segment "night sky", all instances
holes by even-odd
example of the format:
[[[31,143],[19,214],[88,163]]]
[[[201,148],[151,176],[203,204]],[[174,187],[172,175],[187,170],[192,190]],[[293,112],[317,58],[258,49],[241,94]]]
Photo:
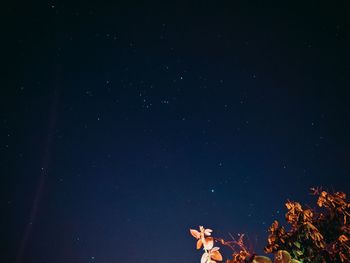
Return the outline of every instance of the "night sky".
[[[188,230],[203,225],[214,229],[214,235],[228,239],[230,234],[246,233],[250,245],[260,254],[266,242],[268,228],[275,218],[284,222],[285,200],[290,199],[315,206],[308,188],[315,186],[350,193],[349,171],[350,167],[350,93],[349,18],[350,6],[348,1],[314,2],[310,1],[268,4],[244,1],[171,1],[139,3],[128,1],[110,3],[61,1],[28,1],[24,3],[13,1],[2,6],[2,82],[0,92],[0,198],[0,263],[53,263],[172,262],[176,263],[199,262],[201,253],[195,250],[195,241]]]

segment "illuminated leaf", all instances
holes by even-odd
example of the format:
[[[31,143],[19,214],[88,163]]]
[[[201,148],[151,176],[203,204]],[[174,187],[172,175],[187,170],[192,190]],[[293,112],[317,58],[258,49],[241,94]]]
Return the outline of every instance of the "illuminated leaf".
[[[222,261],[222,257],[221,253],[217,250],[215,251],[211,251],[210,255],[212,259],[219,261]]]
[[[251,263],[272,263],[271,259],[267,257],[263,256],[255,256],[253,262]]]
[[[339,236],[338,240],[342,243],[348,241],[349,240],[347,236],[343,235]]]
[[[211,229],[205,229],[204,232],[205,235],[210,236],[212,231],[214,230]]]
[[[202,247],[202,243],[203,244],[201,239],[198,239],[196,246],[197,249],[200,249]]]
[[[207,263],[209,256],[210,255],[206,252],[202,255],[201,259],[201,263]]]
[[[212,248],[214,244],[214,239],[211,237],[206,237],[204,240],[203,245],[206,250],[208,250],[212,249]]]
[[[190,229],[190,231],[191,235],[197,239],[201,238],[200,237],[200,232],[198,232],[198,231],[194,229]]]

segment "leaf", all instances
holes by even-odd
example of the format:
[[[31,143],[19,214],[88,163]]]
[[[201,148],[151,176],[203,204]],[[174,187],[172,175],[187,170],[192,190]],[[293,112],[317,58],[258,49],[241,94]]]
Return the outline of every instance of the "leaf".
[[[202,255],[201,259],[201,263],[207,263],[209,256],[210,255],[206,252]]]
[[[272,263],[271,259],[267,257],[263,256],[255,256],[253,262],[254,263]]]
[[[196,246],[197,249],[200,249],[202,245],[202,240],[200,239],[198,239]]]
[[[205,229],[204,232],[205,235],[210,236],[212,231],[214,230],[211,229]]]
[[[223,259],[221,254],[217,249],[216,251],[212,251],[211,254],[211,258],[218,261],[222,261]]]
[[[338,240],[342,243],[348,241],[349,240],[347,236],[343,235],[339,236]]]
[[[303,251],[299,250],[292,250],[293,253],[295,257],[299,257],[303,255]]]
[[[287,251],[283,250],[280,250],[276,253],[274,262],[277,263],[289,263],[291,261],[291,257],[289,253]]]
[[[206,250],[209,250],[213,248],[214,243],[214,239],[211,237],[206,237],[204,240],[203,245]]]
[[[299,247],[300,249],[301,245],[299,242],[295,241],[294,244],[298,249]]]
[[[198,232],[198,231],[194,229],[190,229],[190,231],[191,235],[197,239],[201,238],[200,237],[200,232]]]

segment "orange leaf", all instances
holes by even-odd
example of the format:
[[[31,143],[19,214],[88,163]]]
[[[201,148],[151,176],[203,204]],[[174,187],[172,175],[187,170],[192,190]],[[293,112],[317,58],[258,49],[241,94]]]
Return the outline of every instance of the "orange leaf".
[[[201,238],[200,237],[200,232],[196,231],[198,230],[190,229],[190,231],[191,235],[197,239]]]
[[[339,236],[338,240],[342,243],[347,241],[350,240],[346,237],[348,236],[342,235],[340,236]]]
[[[206,237],[204,240],[203,244],[204,248],[208,250],[212,249],[212,248],[214,244],[214,239],[211,237]]]
[[[272,263],[271,259],[267,258],[269,257],[261,256],[255,256],[253,262],[254,263]]]
[[[202,245],[202,240],[200,239],[198,239],[196,246],[197,249],[200,249]]]
[[[212,252],[211,253],[211,258],[218,261],[222,261],[222,257],[221,253],[217,250]]]

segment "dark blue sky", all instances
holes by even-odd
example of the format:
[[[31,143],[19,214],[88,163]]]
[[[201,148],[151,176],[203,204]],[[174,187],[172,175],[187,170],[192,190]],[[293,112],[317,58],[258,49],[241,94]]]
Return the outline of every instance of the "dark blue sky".
[[[283,221],[285,199],[291,199],[313,205],[308,189],[314,185],[350,193],[349,170],[350,157],[349,92],[349,5],[346,1],[309,5],[295,3],[270,5],[260,3],[188,1],[183,3],[132,3],[128,1],[105,4],[89,2],[52,1],[39,3],[12,3],[5,6],[4,55],[6,67],[0,97],[1,205],[1,262],[77,262],[98,263],[123,262],[199,262],[200,258],[188,229],[202,225],[213,228],[215,235],[229,239],[229,234],[246,233],[255,251],[261,252],[267,237],[266,230],[275,218]]]

